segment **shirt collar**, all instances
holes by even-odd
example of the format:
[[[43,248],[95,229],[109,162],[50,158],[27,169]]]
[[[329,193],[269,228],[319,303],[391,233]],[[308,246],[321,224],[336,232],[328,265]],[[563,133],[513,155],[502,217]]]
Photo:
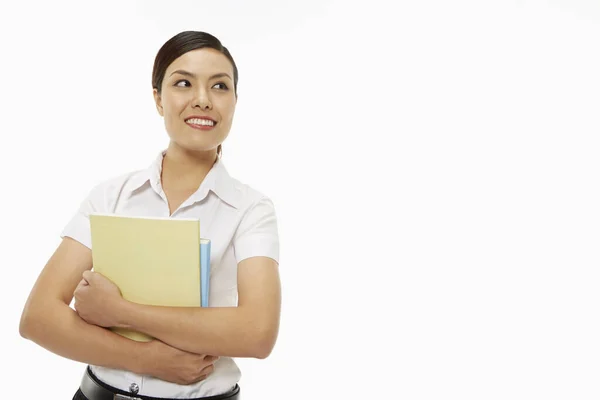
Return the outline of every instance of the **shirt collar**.
[[[215,163],[196,192],[188,199],[193,202],[197,202],[203,200],[207,195],[209,191],[213,192],[222,200],[235,208],[239,208],[240,204],[239,196],[235,186],[235,182],[226,169],[220,157]],[[161,179],[162,163],[166,150],[160,152],[152,164],[147,169],[140,171],[133,176],[130,181],[130,195],[136,191],[149,184],[158,194],[162,193]]]

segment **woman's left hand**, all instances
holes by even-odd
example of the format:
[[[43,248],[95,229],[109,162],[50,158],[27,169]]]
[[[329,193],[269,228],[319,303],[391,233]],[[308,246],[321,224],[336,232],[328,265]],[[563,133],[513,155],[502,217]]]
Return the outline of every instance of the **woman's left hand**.
[[[114,283],[99,273],[91,271],[84,271],[83,278],[78,285],[74,293],[75,302],[74,307],[80,317],[87,323],[103,327],[113,327],[118,326],[118,320],[116,317],[117,312],[125,301],[122,297],[120,290]]]

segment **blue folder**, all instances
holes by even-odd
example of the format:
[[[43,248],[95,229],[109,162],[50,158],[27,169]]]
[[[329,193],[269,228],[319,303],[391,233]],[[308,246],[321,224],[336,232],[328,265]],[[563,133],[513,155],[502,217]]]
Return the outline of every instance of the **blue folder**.
[[[201,307],[208,307],[209,303],[210,279],[210,260],[211,242],[209,239],[201,238],[200,254],[201,274]]]

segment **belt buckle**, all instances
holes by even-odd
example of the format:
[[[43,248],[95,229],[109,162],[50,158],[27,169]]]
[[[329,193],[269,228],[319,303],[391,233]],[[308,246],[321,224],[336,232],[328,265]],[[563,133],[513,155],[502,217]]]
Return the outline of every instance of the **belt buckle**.
[[[127,396],[119,394],[115,394],[113,398],[113,400],[141,400],[140,398]]]

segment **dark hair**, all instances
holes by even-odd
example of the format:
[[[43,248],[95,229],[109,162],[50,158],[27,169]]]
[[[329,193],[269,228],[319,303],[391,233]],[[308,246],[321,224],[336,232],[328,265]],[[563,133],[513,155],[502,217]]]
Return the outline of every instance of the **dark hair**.
[[[174,36],[162,45],[155,58],[152,75],[152,87],[157,90],[160,95],[161,88],[165,73],[168,67],[173,61],[189,51],[204,48],[212,48],[224,54],[229,60],[233,67],[234,92],[237,97],[238,70],[234,60],[227,48],[223,46],[219,39],[209,33],[198,31],[184,31]],[[222,153],[222,148],[219,144],[217,151],[220,157]]]

